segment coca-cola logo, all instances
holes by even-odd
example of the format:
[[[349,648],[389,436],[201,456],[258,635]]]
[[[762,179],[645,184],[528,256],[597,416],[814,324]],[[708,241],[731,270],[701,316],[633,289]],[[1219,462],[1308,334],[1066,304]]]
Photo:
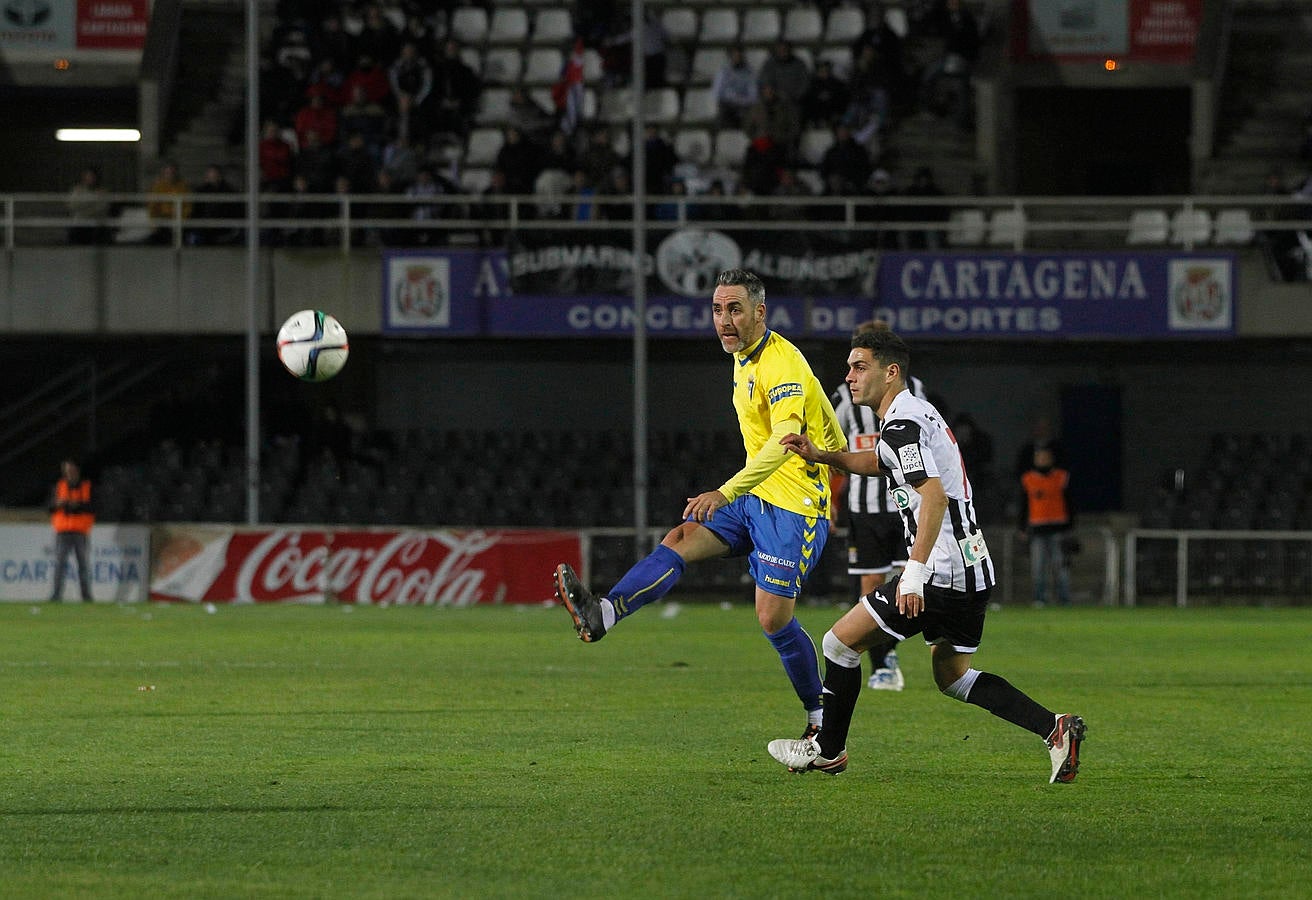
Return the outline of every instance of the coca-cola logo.
[[[404,531],[378,536],[386,541],[378,546],[350,541],[330,533],[280,530],[268,533],[243,559],[234,585],[236,602],[254,602],[272,599],[316,601],[325,598],[363,604],[469,606],[491,598],[484,597],[485,571],[472,565],[476,557],[497,545],[501,535],[480,531]]]

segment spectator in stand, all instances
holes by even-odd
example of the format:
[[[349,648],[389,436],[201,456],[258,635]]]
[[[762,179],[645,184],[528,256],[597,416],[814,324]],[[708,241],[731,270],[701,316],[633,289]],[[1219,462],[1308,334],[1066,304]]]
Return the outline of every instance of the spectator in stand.
[[[359,53],[366,54],[379,61],[385,61],[397,58],[400,48],[400,38],[396,27],[389,22],[377,5],[371,4],[365,10],[361,29],[355,40]]]
[[[399,133],[384,148],[382,156],[382,169],[387,172],[392,181],[401,192],[416,180],[420,162],[420,155],[407,135]]]
[[[711,90],[717,105],[719,127],[725,128],[740,128],[747,112],[757,103],[758,95],[757,75],[746,62],[744,49],[740,44],[729,48],[729,61],[716,73]]]
[[[285,192],[290,189],[294,154],[293,147],[282,138],[281,129],[275,120],[267,119],[264,123],[262,137],[258,146],[258,154],[261,177],[260,190],[268,192]]]
[[[455,39],[448,39],[443,45],[442,55],[433,69],[433,127],[435,131],[457,135],[463,138],[471,129],[477,109],[482,87],[478,75],[460,58],[460,45]]]
[[[864,55],[868,46],[873,52],[880,81],[889,92],[892,105],[901,111],[914,101],[912,86],[905,63],[904,40],[889,26],[882,3],[871,3],[867,13],[868,26],[851,46],[852,60],[858,60]]]
[[[904,191],[904,196],[913,197],[939,198],[945,196],[944,192],[936,182],[932,169],[927,166],[920,166],[915,172],[910,186]],[[926,249],[937,250],[945,245],[945,232],[940,229],[912,229],[907,232],[907,246],[911,249]],[[948,206],[936,204],[927,204],[922,206],[905,207],[904,211],[908,220],[925,222],[946,223],[951,214]],[[977,471],[968,465],[968,471]]]
[[[106,223],[110,210],[110,205],[104,198],[105,193],[99,170],[91,165],[83,169],[77,182],[70,188],[66,205],[70,216],[84,222],[68,228],[68,243],[76,245],[91,245],[105,243],[110,236]]]
[[[617,87],[627,85],[631,79],[634,32],[626,6],[621,11],[612,30],[602,41],[600,45],[603,61],[603,76],[607,87]],[[647,89],[663,87],[666,83],[666,71],[668,37],[657,13],[650,9],[645,9],[640,38],[640,47],[644,60],[644,82]]]
[[[433,57],[436,46],[436,36],[429,22],[421,15],[416,12],[411,12],[405,19],[404,25],[400,30],[398,36],[401,43],[412,42],[418,47],[422,55],[429,59]]]
[[[801,129],[799,107],[780,96],[771,84],[762,83],[758,101],[744,116],[743,129],[751,140],[755,141],[760,138],[768,138],[774,148],[784,161],[791,160],[794,156]]]
[[[672,145],[660,131],[658,127],[652,124],[646,124],[644,130],[644,149],[646,170],[645,189],[648,194],[658,195],[667,194],[674,179],[674,171],[679,159]]]
[[[624,162],[612,147],[610,130],[603,124],[597,124],[590,133],[587,145],[580,155],[579,164],[592,187],[600,187],[608,181],[611,172]]]
[[[598,218],[595,200],[597,190],[591,181],[587,171],[581,167],[572,172],[573,190],[573,195],[578,198],[572,209],[570,217],[573,221],[591,221]]]
[[[147,204],[147,210],[150,220],[156,225],[149,242],[157,244],[169,244],[173,242],[173,224],[179,217],[184,220],[190,217],[192,211],[190,202],[179,203],[165,198],[151,200]],[[165,161],[161,166],[159,174],[150,186],[149,193],[153,195],[169,195],[182,196],[190,193],[190,188],[186,181],[182,179],[177,164],[172,161]]]
[[[340,174],[335,177],[332,193],[343,200],[333,205],[331,214],[340,218],[343,211],[343,204],[354,192],[351,180],[347,175]],[[326,246],[340,246],[343,241],[342,228],[326,227],[323,231],[323,241]],[[361,246],[364,239],[363,229],[353,228],[349,229],[348,246]]]
[[[947,115],[955,111],[956,120],[962,128],[973,127],[973,104],[971,94],[971,78],[980,53],[981,37],[978,23],[973,14],[960,0],[943,0],[931,15],[929,23],[931,30],[943,39],[943,55],[926,67],[921,84],[922,106],[940,115]],[[955,85],[954,95],[942,93],[942,82],[945,78]]]
[[[570,136],[559,130],[555,130],[550,136],[543,158],[543,169],[552,169],[561,170],[567,173],[572,173],[577,167],[578,155],[575,151]]]
[[[767,135],[760,135],[752,140],[749,144],[744,157],[739,187],[746,190],[749,195],[766,196],[773,194],[779,185],[779,172],[787,163],[786,151]]]
[[[781,99],[799,107],[810,81],[811,74],[805,62],[794,54],[791,43],[785,39],[775,43],[771,56],[762,65],[758,80],[759,88],[772,87]]]
[[[459,192],[455,185],[443,178],[439,177],[431,166],[422,166],[418,171],[415,181],[405,192],[407,197],[422,199],[436,198],[441,196],[455,194]],[[415,204],[411,209],[411,218],[416,221],[425,222],[438,221],[446,217],[447,211],[445,204],[432,202]],[[410,232],[409,246],[439,246],[445,242],[445,233],[431,228],[420,228]]]
[[[416,44],[409,42],[402,46],[400,55],[389,69],[389,81],[397,106],[398,127],[401,133],[422,139],[427,133],[427,124],[424,120],[424,104],[432,91],[434,78],[430,64],[420,55]]]
[[[511,91],[508,123],[519,129],[523,136],[536,145],[544,144],[556,128],[556,116],[551,112],[541,107],[523,86],[515,86]]]
[[[679,200],[665,200],[651,205],[649,215],[653,221],[664,222],[675,222],[679,220],[680,204]],[[687,194],[686,181],[677,178],[672,180],[666,192],[670,196],[686,200]]]
[[[705,198],[710,202],[696,202],[689,205],[687,218],[691,221],[721,221],[725,219],[727,210],[724,201],[727,193],[724,183],[719,179],[715,179],[708,185],[706,190],[700,196]]]
[[[296,156],[293,169],[294,175],[303,176],[307,183],[307,190],[312,193],[323,193],[331,190],[336,164],[333,150],[322,143],[317,130],[311,130],[305,133],[300,150]]]
[[[376,190],[364,208],[366,218],[378,220],[396,220],[409,218],[410,208],[405,204],[397,202],[396,198],[403,194],[403,188],[395,183],[391,172],[385,168],[378,171],[376,177]],[[366,236],[366,243],[376,242],[388,247],[404,245],[408,232],[394,226],[380,225],[374,227]]]
[[[309,99],[308,103],[296,113],[293,124],[302,153],[309,142],[308,137],[310,132],[316,133],[319,144],[326,147],[331,147],[337,142],[338,124],[338,115],[335,109],[328,106],[322,94],[313,94]]]
[[[352,100],[339,112],[339,128],[348,135],[355,133],[361,135],[365,145],[374,159],[375,167],[380,161],[387,127],[388,119],[386,111],[380,103],[369,98],[367,89],[363,84],[357,83],[352,86]]]
[[[303,31],[299,29],[288,30],[281,44],[274,50],[273,57],[275,66],[283,71],[283,81],[296,85],[303,85],[307,82],[312,71],[314,56]]]
[[[855,139],[862,144],[876,157],[880,152],[879,137],[887,122],[890,113],[888,95],[871,48],[865,47],[862,56],[855,61],[850,85],[852,97],[842,119],[850,128]]]
[[[306,87],[305,94],[307,98],[318,95],[323,97],[326,106],[335,110],[341,107],[348,98],[345,85],[346,75],[331,58],[324,58],[317,63]]]
[[[505,229],[500,226],[493,226],[489,223],[507,221],[510,216],[510,204],[504,197],[512,192],[507,189],[509,180],[505,171],[497,166],[491,170],[489,185],[481,192],[479,201],[471,210],[471,218],[480,220],[484,223],[480,229],[480,242],[483,247],[498,247],[504,244]]]
[[[609,196],[623,198],[616,201],[598,203],[598,216],[603,219],[626,222],[631,221],[633,216],[633,206],[632,202],[633,186],[629,169],[624,166],[618,166],[612,170],[598,194],[602,196]]]
[[[902,245],[902,233],[893,226],[903,220],[903,207],[879,202],[886,199],[896,197],[898,193],[891,173],[883,168],[878,168],[871,174],[868,184],[868,193],[872,203],[864,203],[857,209],[857,219],[861,221],[881,223],[889,227],[872,234],[872,242],[875,247],[886,249],[900,249]]]
[[[365,142],[363,134],[357,132],[350,132],[345,143],[336,153],[335,167],[337,176],[346,178],[349,186],[348,193],[369,193],[375,189],[377,165],[374,157]]]
[[[388,71],[371,56],[364,54],[359,57],[353,69],[347,74],[344,84],[344,95],[349,103],[358,102],[356,88],[363,88],[365,101],[382,106],[390,102],[391,90]]]
[[[804,126],[831,127],[840,120],[850,104],[851,91],[848,83],[835,74],[831,60],[823,58],[817,62],[815,73],[811,79],[800,106]]]
[[[512,125],[504,128],[504,141],[495,158],[494,168],[502,170],[505,177],[505,192],[512,194],[531,194],[539,171],[542,155],[539,149],[525,138],[518,128]]]
[[[850,127],[841,122],[834,126],[834,141],[821,157],[819,172],[828,192],[840,196],[858,193],[867,182],[873,170],[873,162],[867,149],[853,138]]]
[[[784,167],[778,170],[778,184],[772,196],[791,200],[813,197],[810,191],[796,176],[795,170],[790,167]],[[789,202],[772,205],[769,209],[770,218],[783,221],[796,221],[807,217],[807,205]]]
[[[298,173],[293,176],[290,202],[286,202],[277,213],[276,218],[295,220],[306,220],[327,218],[333,214],[332,204],[310,198],[310,194],[315,193],[305,175]],[[291,247],[311,247],[324,245],[325,237],[321,226],[291,224],[282,226],[279,238],[281,245]]]
[[[322,20],[314,42],[313,54],[315,58],[326,58],[332,60],[339,69],[345,70],[356,61],[358,53],[354,36],[344,30],[341,15],[335,12],[329,12]]]
[[[238,191],[226,178],[221,167],[213,163],[207,166],[200,185],[195,188],[196,200],[194,206],[193,219],[241,219],[244,215],[244,207],[241,203],[224,202],[213,199],[215,195],[227,195],[231,201]],[[222,228],[212,225],[202,228],[190,228],[185,236],[189,245],[228,245],[238,242],[242,232],[236,228]]]

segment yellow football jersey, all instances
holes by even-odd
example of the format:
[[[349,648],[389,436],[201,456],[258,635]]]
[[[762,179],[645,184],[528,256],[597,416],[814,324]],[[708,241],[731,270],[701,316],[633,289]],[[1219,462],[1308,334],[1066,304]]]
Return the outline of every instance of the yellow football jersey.
[[[805,434],[818,449],[841,450],[846,447],[846,440],[828,396],[803,355],[793,344],[775,332],[768,330],[762,339],[747,351],[734,354],[733,403],[739,419],[747,459],[754,457],[771,437],[774,424],[788,418],[797,419],[800,433]],[[808,462],[790,452],[778,469],[749,492],[772,504],[806,517],[831,516],[829,466]]]

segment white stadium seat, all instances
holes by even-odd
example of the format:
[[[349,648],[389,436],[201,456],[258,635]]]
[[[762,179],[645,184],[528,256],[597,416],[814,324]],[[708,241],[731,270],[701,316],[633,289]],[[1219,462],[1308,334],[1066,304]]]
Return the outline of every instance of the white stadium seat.
[[[776,7],[751,7],[744,12],[739,40],[745,44],[764,44],[776,42],[782,33],[782,21],[779,11]]]
[[[811,166],[819,166],[824,154],[834,142],[835,138],[831,130],[826,128],[813,128],[802,132],[799,148],[801,159]]]
[[[690,81],[703,84],[712,82],[719,71],[728,61],[728,54],[722,47],[700,47],[694,52],[690,74]]]
[[[698,34],[698,17],[695,10],[685,7],[662,10],[660,20],[668,38],[672,41],[680,43],[696,41]]]
[[[814,43],[819,40],[823,32],[823,22],[819,10],[812,6],[795,6],[788,9],[785,15],[782,34],[783,38],[795,44],[802,43]]]
[[[531,40],[534,44],[549,44],[563,47],[569,43],[574,36],[572,20],[569,10],[564,8],[549,8],[537,11],[534,16]]]
[[[631,89],[611,88],[602,93],[599,101],[598,118],[605,122],[614,123],[622,123],[632,119],[635,111],[633,95]]]
[[[964,209],[953,210],[949,217],[947,232],[948,244],[954,246],[977,246],[983,244],[986,236],[986,218],[984,212],[979,209],[968,208]]]
[[[1205,243],[1210,239],[1212,227],[1211,215],[1208,211],[1200,209],[1179,209],[1172,214],[1170,224],[1170,243],[1177,245],[1194,246]]]
[[[510,47],[496,47],[488,50],[484,57],[482,75],[484,82],[491,84],[515,84],[520,80],[523,67],[523,59],[519,49]]]
[[[468,194],[481,194],[491,183],[491,168],[468,168],[462,171],[459,177],[461,192]]]
[[[1255,236],[1255,230],[1250,212],[1246,209],[1223,209],[1218,212],[1215,218],[1213,239],[1216,244],[1233,245],[1245,245],[1251,242]]]
[[[1168,238],[1169,218],[1165,211],[1154,209],[1138,209],[1131,212],[1127,237],[1127,245],[1138,245],[1166,244]]]
[[[475,119],[479,124],[492,125],[508,121],[510,117],[510,89],[489,87],[482,90],[480,97],[480,107]]]
[[[865,17],[863,12],[860,8],[843,6],[834,8],[829,14],[825,27],[823,38],[823,42],[827,44],[849,44],[858,38],[865,29]]]
[[[676,133],[674,141],[674,148],[676,155],[681,161],[690,162],[700,167],[708,164],[712,158],[712,139],[711,134],[707,129],[694,128],[681,130]]]
[[[564,62],[563,54],[560,50],[553,48],[538,47],[530,50],[527,55],[523,73],[523,80],[526,84],[535,85],[545,85],[554,84],[561,76]]]
[[[489,24],[488,16],[486,10],[480,7],[466,6],[454,9],[449,22],[449,34],[462,44],[481,44],[487,36]]]
[[[717,119],[718,111],[715,99],[709,88],[690,88],[685,92],[682,108],[682,122],[689,124],[703,124],[714,123]]]
[[[475,128],[470,133],[464,159],[465,167],[484,167],[491,166],[495,161],[497,154],[504,142],[503,132],[497,128]]]
[[[523,7],[511,6],[502,6],[494,9],[489,25],[487,39],[489,43],[500,44],[520,44],[526,40],[529,30],[529,20],[527,11]]]
[[[740,24],[738,10],[720,7],[712,7],[702,13],[699,40],[704,43],[729,44],[736,42],[739,38]]]
[[[718,132],[715,139],[713,154],[713,161],[716,166],[737,170],[741,168],[750,142],[745,132],[735,129],[726,129]]]
[[[1013,209],[998,209],[993,212],[990,218],[989,227],[988,244],[996,246],[1020,246],[1023,242],[1025,231],[1025,215],[1021,210]]]
[[[645,121],[652,124],[663,125],[671,124],[679,120],[680,110],[679,92],[672,88],[661,88],[647,91],[644,97],[644,111]]]

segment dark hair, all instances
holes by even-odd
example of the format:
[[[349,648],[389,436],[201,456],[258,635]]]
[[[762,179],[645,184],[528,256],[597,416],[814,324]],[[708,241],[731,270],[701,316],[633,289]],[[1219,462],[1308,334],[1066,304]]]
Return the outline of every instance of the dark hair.
[[[717,286],[742,286],[746,289],[749,301],[754,305],[765,303],[765,288],[763,283],[757,275],[745,269],[729,269],[721,272],[716,281]]]
[[[909,377],[910,353],[908,346],[898,335],[889,329],[877,327],[867,331],[858,331],[852,338],[850,347],[868,349],[881,366],[897,364],[904,378]]]

